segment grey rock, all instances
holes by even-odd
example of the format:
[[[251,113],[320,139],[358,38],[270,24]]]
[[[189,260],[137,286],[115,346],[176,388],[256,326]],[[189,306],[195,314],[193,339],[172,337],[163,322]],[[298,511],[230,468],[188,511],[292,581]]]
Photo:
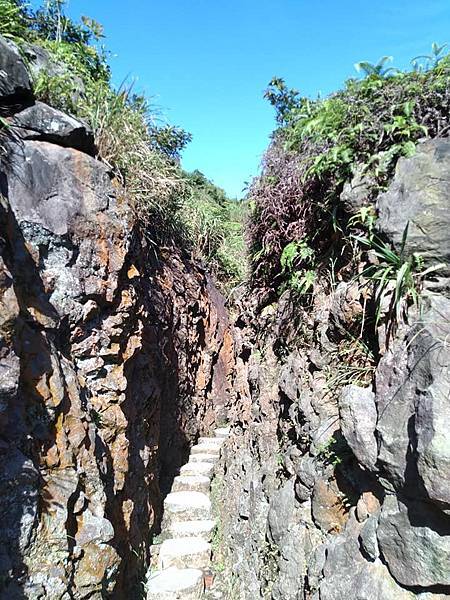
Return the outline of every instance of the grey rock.
[[[55,60],[51,53],[41,46],[35,44],[23,43],[22,50],[26,57],[28,66],[33,80],[36,81],[39,77],[44,75],[53,78],[63,78],[67,86],[71,85],[70,97],[72,102],[76,103],[85,92],[85,86],[83,80],[78,76],[70,72],[65,64]]]
[[[369,205],[373,193],[374,183],[364,171],[365,165],[362,165],[357,167],[355,174],[351,181],[345,183],[340,198],[347,212],[351,214],[357,214],[362,207]]]
[[[108,247],[107,239],[111,239],[121,231],[128,218],[126,206],[121,214],[115,210],[115,196],[106,167],[91,157],[71,148],[63,148],[47,142],[27,140],[19,147],[14,143],[15,160],[5,170],[8,180],[7,194],[13,214],[21,229],[21,236],[39,250],[43,279],[52,284],[47,287],[51,304],[45,311],[56,310],[61,315],[71,315],[74,319],[81,317],[84,309],[82,299],[84,295],[93,297],[106,294],[110,297],[116,288],[125,248],[112,246],[112,257],[106,262],[103,248]],[[108,228],[101,225],[110,219]]]
[[[330,322],[329,320],[330,331],[336,330],[340,334],[346,334],[355,323],[360,328],[360,320],[363,313],[363,307],[361,301],[361,291],[358,285],[354,283],[339,282],[332,296],[332,302],[330,310]]]
[[[5,104],[21,104],[31,102],[33,95],[29,75],[17,48],[13,43],[0,36],[0,103]]]
[[[296,465],[295,471],[298,478],[295,484],[295,494],[300,502],[304,502],[310,498],[312,493],[313,487],[316,480],[319,475],[317,466],[314,458],[308,455],[305,455],[300,458]]]
[[[86,124],[60,111],[40,102],[36,102],[35,104],[16,114],[12,120],[11,124],[15,133],[24,139],[30,139],[48,141],[66,147],[71,147],[91,155],[96,153],[93,134]]]
[[[424,385],[419,388],[416,398],[416,411],[415,428],[417,439],[417,463],[418,473],[429,497],[439,506],[448,512],[450,508],[450,438],[449,434],[450,412],[450,300],[440,296],[432,296],[428,299],[429,309],[424,314],[422,328],[414,341],[418,349],[416,353],[424,368]]]
[[[31,460],[17,449],[12,448],[7,451],[1,453],[2,470],[0,472],[0,484],[1,488],[0,503],[1,526],[0,531],[0,556],[0,565],[8,572],[10,566],[17,566],[18,557],[24,554],[35,534],[39,500],[38,491],[38,471]],[[4,559],[5,555],[11,558],[7,563]],[[5,573],[0,573],[4,577]]]
[[[320,600],[413,600],[414,594],[402,589],[391,576],[387,568],[378,561],[372,562],[365,560],[359,550],[359,543],[358,539],[362,528],[355,518],[351,517],[343,533],[329,541],[326,546],[326,559],[323,569],[323,577],[319,584],[320,594]]]
[[[310,453],[314,456],[321,454],[325,447],[326,449],[333,440],[335,434],[339,429],[339,419],[337,415],[332,415],[324,419],[312,434],[312,439],[310,449]]]
[[[114,536],[114,529],[111,523],[105,518],[99,515],[95,515],[87,508],[82,515],[82,529],[76,534],[76,541],[78,545],[82,547],[92,542],[105,543],[111,540]]]
[[[339,408],[342,432],[348,444],[359,462],[369,470],[373,470],[377,459],[377,442],[374,434],[377,420],[377,412],[374,399],[374,394],[370,389],[361,387],[354,385],[348,385],[343,388],[339,402]]]
[[[410,158],[400,158],[396,168],[395,178],[388,191],[377,198],[377,206],[379,217],[377,224],[379,231],[389,239],[397,250],[401,248],[404,231],[409,221],[409,228],[404,250],[405,257],[419,252],[427,266],[444,263],[446,267],[438,273],[442,276],[449,276],[450,269],[450,139],[438,138],[418,145],[416,155]]]
[[[369,560],[374,561],[379,557],[379,552],[377,536],[378,516],[372,515],[365,522],[361,530],[359,537],[360,544],[363,554],[369,558]]]
[[[98,161],[84,155],[77,155],[75,151],[44,142],[27,141],[20,150],[21,158],[11,165],[11,173],[8,192],[12,208],[19,223],[25,221],[43,226],[46,230],[59,236],[67,234],[71,224],[78,216],[87,217],[107,208],[109,200],[113,195],[107,171]]]
[[[314,458],[305,454],[298,462],[296,470],[296,473],[299,479],[303,484],[309,488],[312,488],[316,479],[318,475],[316,462]]]
[[[397,490],[403,489],[403,493],[413,498],[432,499],[442,510],[448,510],[450,501],[450,446],[446,432],[448,427],[450,383],[449,378],[450,352],[447,341],[450,330],[450,300],[434,294],[424,298],[421,318],[407,331],[403,340],[399,339],[380,361],[376,377],[376,396],[378,420],[376,429],[379,443],[379,461],[387,478]]]
[[[295,505],[294,484],[294,478],[290,478],[274,495],[269,508],[268,519],[269,528],[273,541],[278,544],[287,532],[294,510]]]
[[[392,485],[394,489],[400,489],[405,485],[407,454],[410,443],[411,423],[414,418],[414,382],[409,380],[408,355],[407,342],[399,338],[383,356],[376,371],[376,401],[378,416],[376,431],[379,446],[378,461],[386,478]]]
[[[301,523],[292,524],[288,533],[284,538],[280,548],[280,557],[278,563],[278,571],[277,578],[272,589],[272,596],[273,600],[298,600],[303,598],[304,590],[304,584],[311,547],[308,529]]]
[[[417,586],[425,588],[433,586],[450,586],[450,524],[442,520],[441,514],[424,502],[412,501],[405,505],[394,496],[390,495],[386,498],[382,508],[377,534],[380,550],[391,574],[401,584],[408,586]]]

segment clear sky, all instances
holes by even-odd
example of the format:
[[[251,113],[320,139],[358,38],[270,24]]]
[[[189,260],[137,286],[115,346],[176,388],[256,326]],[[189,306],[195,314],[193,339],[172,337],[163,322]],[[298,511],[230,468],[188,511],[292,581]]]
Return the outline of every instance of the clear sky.
[[[241,196],[244,183],[256,174],[274,122],[273,111],[261,95],[273,75],[284,77],[287,84],[312,97],[333,91],[347,78],[355,74],[352,64],[363,59],[375,63],[382,55],[394,55],[394,65],[404,68],[412,57],[428,51],[432,42],[450,42],[450,0],[70,0],[69,13],[75,17],[85,14],[104,24],[107,46],[112,52],[111,63],[114,81],[118,84],[127,77],[137,79],[137,89],[146,93],[162,110],[167,120],[191,132],[194,140],[184,153],[183,166],[190,171],[197,168],[233,196]]]

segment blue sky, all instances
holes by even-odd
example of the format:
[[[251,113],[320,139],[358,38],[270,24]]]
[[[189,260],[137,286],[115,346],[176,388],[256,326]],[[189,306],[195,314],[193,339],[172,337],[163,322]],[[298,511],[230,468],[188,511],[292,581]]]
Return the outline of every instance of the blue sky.
[[[189,170],[198,168],[232,196],[241,196],[244,183],[257,174],[262,154],[274,125],[273,111],[261,95],[273,75],[282,76],[289,85],[308,95],[326,94],[339,87],[346,78],[355,74],[353,64],[361,59],[375,62],[383,55],[394,55],[395,65],[403,69],[415,55],[428,51],[432,41],[450,42],[450,0],[237,0],[70,0],[69,13],[76,18],[85,13],[104,24],[107,46],[112,52],[111,63],[114,81],[119,83],[127,77],[137,79],[136,88],[150,96],[169,122],[179,125],[193,134],[193,141],[184,153],[183,166]]]

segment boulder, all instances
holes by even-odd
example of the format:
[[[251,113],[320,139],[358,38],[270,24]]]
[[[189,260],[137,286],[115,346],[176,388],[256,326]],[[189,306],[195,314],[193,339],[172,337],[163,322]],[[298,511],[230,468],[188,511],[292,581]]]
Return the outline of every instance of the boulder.
[[[356,457],[359,463],[370,470],[374,469],[377,458],[377,442],[374,434],[377,420],[377,412],[374,399],[375,395],[370,389],[361,387],[354,385],[348,385],[343,388],[339,402],[339,408],[341,427],[343,435]]]
[[[39,140],[46,141],[65,147],[71,147],[91,155],[95,155],[96,151],[93,134],[86,124],[68,115],[41,102],[37,102],[31,106],[18,113],[12,118],[11,123],[14,133],[23,139]]]
[[[403,340],[399,340],[380,361],[376,376],[376,399],[378,415],[376,430],[379,443],[379,462],[389,482],[398,490],[412,498],[430,499],[442,510],[448,511],[450,507],[450,444],[447,433],[450,416],[450,351],[447,340],[450,334],[450,300],[440,295],[431,294],[423,299],[423,309],[420,319],[407,331]]]
[[[442,520],[440,513],[432,509],[426,502],[412,501],[405,504],[392,495],[388,495],[383,505],[377,532],[377,536],[381,553],[393,577],[401,584],[407,586],[429,587],[434,586],[450,586],[450,522]]]
[[[365,171],[366,167],[365,165],[358,165],[355,170],[352,180],[345,183],[341,194],[340,199],[343,204],[346,211],[353,215],[357,214],[362,208],[371,204],[371,199],[373,195],[373,190],[376,189],[376,182],[370,178]]]
[[[415,155],[409,158],[400,158],[397,165],[394,179],[387,192],[378,196],[377,205],[379,216],[377,224],[380,233],[389,240],[398,252],[401,248],[405,230],[409,222],[404,252],[406,257],[418,252],[423,259],[425,267],[444,263],[446,267],[439,272],[448,278],[450,270],[450,138],[438,138],[419,144]]]
[[[290,522],[293,515],[295,506],[294,483],[294,479],[290,478],[274,495],[270,505],[268,516],[268,524],[272,539],[277,544],[279,544],[288,531]]]
[[[438,295],[430,297],[430,307],[424,316],[423,327],[413,342],[418,348],[417,355],[425,367],[425,386],[420,388],[417,393],[415,428],[417,439],[417,470],[429,498],[444,510],[450,514],[450,438],[449,434],[450,414],[450,351],[449,347],[450,333],[450,300]]]
[[[344,506],[342,497],[338,488],[334,481],[327,482],[319,478],[314,485],[312,500],[312,513],[313,519],[317,526],[326,532],[339,532],[343,528],[348,516]]]
[[[377,536],[378,517],[372,514],[365,522],[359,536],[359,539],[361,551],[370,561],[375,561],[379,556],[379,552]]]
[[[356,520],[354,516],[351,516],[345,530],[341,535],[333,537],[325,546],[325,554],[326,558],[322,568],[321,579],[319,583],[320,600],[394,600],[412,600],[416,598],[414,594],[401,588],[390,575],[388,570],[380,561],[370,562],[363,557],[359,549],[359,537],[362,527]]]
[[[66,88],[70,87],[70,99],[72,103],[76,104],[80,98],[85,92],[85,86],[81,77],[69,71],[65,63],[55,60],[55,57],[46,49],[36,44],[27,43],[23,43],[22,47],[22,51],[25,55],[32,79],[35,81],[42,77],[59,78],[63,79]]]
[[[33,96],[31,84],[28,72],[17,48],[13,43],[0,36],[0,105],[26,104],[32,101]]]

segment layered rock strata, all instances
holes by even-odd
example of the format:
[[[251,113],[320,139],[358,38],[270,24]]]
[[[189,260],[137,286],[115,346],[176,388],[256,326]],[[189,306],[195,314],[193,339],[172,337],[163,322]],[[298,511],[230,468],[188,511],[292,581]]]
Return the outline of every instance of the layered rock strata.
[[[223,302],[204,270],[175,248],[155,251],[147,245],[123,191],[97,156],[92,133],[84,123],[34,100],[30,78],[16,46],[0,38],[0,110],[5,122],[1,130],[0,209],[0,598],[122,598],[142,583],[149,557],[150,535],[160,520],[162,493],[168,489],[196,438],[214,425],[227,390],[232,346]]]
[[[366,299],[356,283],[338,283],[334,289],[316,284],[310,307],[296,305],[287,291],[277,303],[259,309],[253,299],[244,299],[236,322],[236,400],[228,408],[235,435],[225,454],[223,475],[227,492],[221,517],[230,572],[235,579],[234,596],[245,599],[270,598],[277,600],[383,600],[442,599],[450,596],[450,435],[450,295],[448,278],[450,237],[450,139],[434,139],[420,144],[414,157],[400,159],[390,188],[376,199],[379,235],[408,261],[415,252],[421,269],[433,274],[423,288],[419,307],[410,307],[408,318],[389,330],[381,326],[367,338],[360,339]],[[351,194],[361,194],[361,185],[345,187],[345,201],[359,208],[361,198]],[[362,343],[375,349],[376,359],[368,359]]]

